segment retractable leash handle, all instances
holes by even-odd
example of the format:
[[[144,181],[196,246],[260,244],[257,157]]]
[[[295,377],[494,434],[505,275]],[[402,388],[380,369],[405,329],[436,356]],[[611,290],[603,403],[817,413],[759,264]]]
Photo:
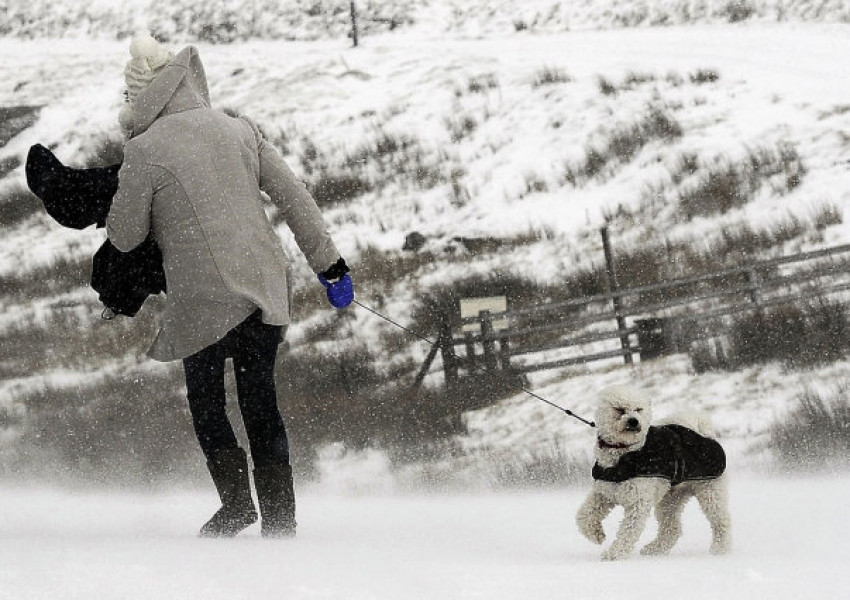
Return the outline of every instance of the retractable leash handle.
[[[520,386],[521,391],[559,410],[568,416],[572,417],[593,428],[596,427],[595,422],[587,420],[577,415],[570,410],[560,406],[550,401],[536,393],[528,389],[524,386]],[[376,311],[357,300],[353,299],[352,303],[357,305],[371,313],[429,344],[435,346],[436,342],[409,329]],[[469,362],[474,368],[478,368],[476,364]],[[465,362],[465,359],[460,358]]]

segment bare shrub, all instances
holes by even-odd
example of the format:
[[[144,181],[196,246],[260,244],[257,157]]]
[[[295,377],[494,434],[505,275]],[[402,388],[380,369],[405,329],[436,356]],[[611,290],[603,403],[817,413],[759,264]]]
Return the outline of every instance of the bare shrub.
[[[682,153],[677,156],[674,168],[671,171],[671,178],[674,184],[678,184],[688,177],[696,173],[699,168],[699,158],[697,153],[688,151]]]
[[[3,178],[21,165],[20,159],[16,156],[12,156],[0,159],[0,179],[4,179]]]
[[[533,75],[531,86],[534,88],[571,82],[572,79],[565,70],[555,67],[544,67]]]
[[[0,198],[0,226],[5,227],[11,227],[20,224],[39,212],[43,209],[43,204],[36,196],[21,184],[13,184],[5,189]]]
[[[690,344],[688,352],[693,370],[698,375],[713,371],[729,370],[729,365],[726,356],[725,350],[721,342],[717,339],[709,340],[697,339]]]
[[[549,186],[545,179],[544,179],[539,175],[532,173],[526,173],[524,177],[524,189],[520,196],[520,198],[536,193],[543,193],[549,191]]]
[[[84,168],[102,167],[111,166],[122,163],[124,154],[123,149],[124,141],[118,137],[108,136],[99,140],[95,146],[91,154],[85,159]]]
[[[809,232],[817,230],[818,226],[814,223],[810,224],[790,214],[784,219],[777,221],[768,227],[756,228],[747,222],[721,227],[719,233],[711,238],[708,244],[709,252],[724,256],[744,257],[752,256],[753,252],[758,252],[778,247],[790,241],[803,238]]]
[[[34,106],[18,105],[20,106],[8,106],[0,107],[0,147],[4,146],[12,139],[20,133],[28,128],[35,122],[42,107]]]
[[[467,174],[466,170],[461,167],[454,166],[451,170],[449,175],[450,191],[450,200],[452,205],[458,208],[465,206],[471,200],[471,194],[467,186],[464,182],[464,178]]]
[[[586,456],[570,453],[561,442],[553,441],[551,443],[514,453],[497,461],[493,467],[492,481],[495,488],[509,488],[567,487],[585,483],[591,471],[592,463]]]
[[[362,168],[353,168],[351,164],[332,165],[329,158],[315,146],[311,140],[305,138],[302,142],[303,151],[301,157],[301,164],[307,176],[306,186],[320,207],[324,208],[349,201],[373,188],[372,183],[364,176]],[[276,219],[282,218],[282,215],[276,215]]]
[[[754,316],[737,324],[732,335],[732,360],[743,366],[769,360],[779,360],[793,368],[802,368],[832,362],[843,357],[850,346],[850,327],[844,305],[823,301],[806,305],[779,307]]]
[[[601,94],[605,96],[615,96],[620,93],[632,90],[640,86],[657,80],[657,76],[651,73],[636,71],[629,71],[623,77],[619,84],[604,76],[596,76],[597,86]]]
[[[90,280],[91,268],[91,262],[89,258],[82,256],[66,257],[60,258],[55,263],[44,266],[38,266],[21,273],[12,272],[0,275],[0,293],[12,300],[25,300],[55,295],[72,291],[88,285]]]
[[[798,403],[789,413],[773,424],[770,430],[770,443],[782,466],[789,471],[817,471],[836,467],[847,468],[850,464],[850,400],[848,394],[850,383],[845,381],[838,384],[830,391],[826,393],[809,388],[797,397]]]
[[[58,387],[50,386],[26,395],[19,401],[26,409],[18,425],[26,432],[19,447],[15,449],[17,471],[56,481],[143,487],[189,481],[205,480],[202,457],[195,438],[178,369],[154,373],[148,370],[96,378],[89,384]]]
[[[369,182],[356,173],[336,173],[325,171],[310,182],[308,189],[319,207],[324,208],[338,204],[342,204],[370,191],[372,187]]]
[[[449,132],[450,138],[453,143],[458,143],[471,135],[477,130],[479,123],[477,119],[469,112],[460,112],[448,116],[444,119],[444,123]]]
[[[749,158],[751,171],[762,180],[775,179],[773,186],[775,192],[779,194],[791,191],[799,186],[807,170],[795,147],[787,142],[782,142],[772,148],[764,147],[757,147],[750,152]]]
[[[89,305],[69,307],[58,306],[36,323],[26,318],[2,334],[7,341],[0,349],[0,377],[24,377],[48,369],[67,369],[71,370],[90,369],[92,365],[100,364],[126,356],[143,357],[153,340],[156,332],[155,311],[149,304],[158,304],[163,301],[156,297],[148,300],[144,309],[133,319],[122,317],[109,321],[102,320],[99,316],[103,307],[97,305],[93,298]]]
[[[185,398],[185,387],[180,369],[130,372],[122,375],[94,375],[89,383],[48,386],[15,399],[21,410],[5,407],[0,414],[0,428],[14,427],[23,437],[10,454],[0,457],[4,465],[30,478],[41,477],[54,481],[87,481],[117,485],[152,485],[186,481],[206,481],[202,457],[195,440]],[[318,449],[329,442],[340,442],[351,449],[384,448],[395,461],[419,460],[439,451],[446,439],[463,431],[461,412],[480,408],[516,391],[516,380],[505,375],[465,381],[448,391],[441,389],[412,390],[409,386],[417,364],[407,363],[388,370],[379,369],[374,354],[361,344],[325,351],[313,348],[301,353],[281,353],[275,375],[282,412],[287,423],[294,464],[301,474],[311,474]],[[245,438],[235,401],[227,406],[239,439]],[[228,398],[235,393],[232,375],[228,372]]]
[[[361,178],[368,179],[370,171],[378,175],[372,179],[372,185],[379,190],[392,182],[397,182],[409,188],[428,189],[444,182],[445,178],[439,166],[426,156],[426,152],[419,140],[413,136],[402,133],[391,133],[379,127],[371,138],[364,142],[352,153],[342,155],[342,165],[352,172],[361,174]]]
[[[812,220],[801,219],[792,215],[764,227],[756,227],[745,221],[725,224],[713,230],[706,230],[699,239],[688,238],[648,244],[635,248],[616,248],[614,254],[615,266],[621,287],[637,287],[717,271],[738,265],[744,260],[752,260],[792,241],[804,239],[812,235],[820,235],[819,230],[823,221],[837,218],[828,205],[823,209],[827,214],[816,213]],[[738,286],[747,283],[744,275],[739,274],[643,293],[639,297],[639,301],[646,304],[665,301],[694,294]],[[607,277],[604,265],[596,264],[577,269],[565,275],[565,285],[581,297],[604,293],[607,289]]]
[[[836,204],[826,204],[819,207],[813,218],[813,223],[816,230],[821,231],[833,225],[843,224],[843,212]]]
[[[574,185],[579,185],[595,178],[604,179],[615,165],[629,162],[646,145],[656,140],[671,141],[681,137],[683,130],[677,120],[669,114],[665,107],[653,103],[648,106],[644,115],[634,122],[616,125],[602,143],[589,145],[585,151],[584,159],[577,164],[565,166],[563,177],[565,181]]]
[[[749,150],[742,160],[735,162],[728,158],[720,158],[696,176],[696,180],[689,185],[683,186],[678,193],[679,210],[685,218],[691,219],[697,216],[707,216],[724,213],[744,205],[751,201],[765,182],[771,183],[776,194],[794,190],[801,182],[807,170],[793,145],[781,143],[774,147],[760,147]]]
[[[620,87],[623,90],[629,90],[644,84],[652,82],[656,80],[656,76],[652,73],[633,71],[629,71],[625,75]]]
[[[473,94],[484,93],[490,90],[499,88],[499,84],[497,76],[493,73],[487,73],[481,75],[470,77],[466,86],[466,91]]]
[[[684,84],[684,79],[680,73],[676,71],[671,70],[666,74],[664,79],[667,83],[673,87],[678,87]]]
[[[720,9],[719,14],[727,19],[731,23],[735,23],[747,20],[756,15],[756,9],[751,0],[728,0]]]
[[[314,448],[323,443],[341,440],[351,447],[363,448],[368,446],[375,428],[369,425],[370,409],[376,408],[370,403],[375,392],[382,382],[382,378],[376,369],[374,358],[371,352],[363,346],[359,345],[328,354],[313,349],[302,353],[286,353],[280,357],[276,377],[282,407],[287,421],[291,423],[290,432],[294,445]],[[357,420],[357,426],[352,425],[351,420]]]
[[[689,74],[689,80],[694,84],[699,85],[716,82],[720,79],[720,74],[716,69],[710,68],[699,68]]]
[[[330,147],[321,151],[308,137],[301,140],[302,151],[300,161],[305,174],[307,187],[321,208],[346,203],[364,194],[382,189],[393,183],[415,189],[427,189],[446,182],[448,178],[444,175],[436,157],[429,157],[419,140],[413,136],[388,132],[379,126],[371,137],[350,152],[341,147]]]
[[[607,78],[603,76],[597,76],[597,86],[601,93],[605,96],[612,96],[616,95],[618,91],[618,87],[612,82]]]
[[[850,322],[847,317],[846,308],[841,304],[822,300],[814,302],[790,304],[753,312],[733,319],[727,328],[727,352],[713,362],[704,349],[696,349],[691,356],[695,369],[703,370],[708,369],[736,370],[752,365],[777,361],[789,368],[802,369],[842,359],[850,348]]]
[[[363,249],[359,254],[356,265],[357,277],[368,287],[363,289],[372,289],[376,291],[388,292],[396,285],[418,271],[423,267],[432,263],[434,256],[427,252],[417,253],[406,253],[391,251],[384,251],[371,245]]]
[[[464,430],[459,415],[465,411],[483,407],[516,390],[513,381],[498,377],[468,380],[449,390],[437,389],[414,390],[410,386],[411,380],[396,373],[390,376],[377,370],[375,358],[365,346],[355,345],[345,349],[328,353],[314,350],[282,356],[277,371],[277,382],[284,415],[290,425],[290,436],[294,450],[293,457],[302,471],[309,472],[316,452],[321,446],[331,442],[339,442],[352,449],[379,447],[387,451],[394,460],[419,460],[443,440]]]
[[[345,157],[344,164],[351,167],[371,161],[383,163],[400,154],[406,153],[418,146],[417,140],[409,135],[401,134],[391,134],[385,130],[379,128],[373,137],[364,142],[352,153]]]
[[[744,170],[733,164],[726,162],[715,166],[712,170],[705,174],[695,187],[681,191],[679,195],[679,204],[686,217],[690,219],[700,215],[706,215],[727,212],[733,208],[741,206],[750,201],[755,191],[751,186],[751,182],[746,176]]]

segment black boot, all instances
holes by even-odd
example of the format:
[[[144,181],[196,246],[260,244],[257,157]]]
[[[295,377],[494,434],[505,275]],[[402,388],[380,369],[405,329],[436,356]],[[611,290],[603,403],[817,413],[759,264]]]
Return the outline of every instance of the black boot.
[[[281,538],[286,537],[294,537],[296,532],[295,509],[295,499],[291,466],[287,464],[264,464],[254,469],[254,480],[262,519],[261,532],[263,537]]]
[[[245,451],[240,448],[220,450],[206,463],[223,505],[200,530],[200,535],[204,537],[232,537],[257,521],[257,513],[250,493],[249,470]]]

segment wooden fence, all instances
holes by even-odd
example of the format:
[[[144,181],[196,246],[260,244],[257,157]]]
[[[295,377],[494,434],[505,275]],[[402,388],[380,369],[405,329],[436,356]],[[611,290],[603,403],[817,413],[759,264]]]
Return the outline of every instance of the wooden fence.
[[[728,316],[850,291],[850,244],[754,262],[714,272],[631,288],[619,288],[607,231],[603,229],[603,246],[606,255],[609,289],[606,293],[499,313],[483,311],[476,316],[455,321],[460,326],[479,323],[477,333],[457,333],[445,318],[436,344],[419,371],[415,385],[421,384],[438,352],[441,356],[446,385],[456,383],[461,376],[484,372],[508,371],[521,374],[615,358],[631,363],[635,355],[645,360],[686,349],[691,340],[688,333],[698,329],[709,332],[708,337],[720,335],[730,326]],[[508,320],[509,328],[494,332],[493,321]],[[550,356],[566,352],[567,356]]]

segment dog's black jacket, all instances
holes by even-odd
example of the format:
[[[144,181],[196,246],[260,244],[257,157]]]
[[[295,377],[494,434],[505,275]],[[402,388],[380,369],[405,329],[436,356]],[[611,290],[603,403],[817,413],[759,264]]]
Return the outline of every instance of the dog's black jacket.
[[[592,475],[595,480],[614,482],[621,482],[637,477],[656,477],[668,479],[674,486],[686,481],[715,479],[724,473],[726,465],[725,451],[717,441],[703,436],[692,430],[680,425],[666,425],[649,428],[644,446],[639,450],[624,454],[615,466],[608,468],[601,467],[597,462],[592,469]]]
[[[104,226],[114,195],[118,188],[118,174],[121,164],[102,168],[76,169],[63,165],[50,150],[41,145],[33,145],[29,151],[25,168],[28,186],[42,202],[47,213],[61,225],[76,229],[83,229],[91,225]],[[99,295],[99,300],[115,313],[134,317],[147,297],[165,291],[166,285],[160,250],[150,235],[141,245],[126,253],[121,252],[107,239],[93,256],[91,286]]]

